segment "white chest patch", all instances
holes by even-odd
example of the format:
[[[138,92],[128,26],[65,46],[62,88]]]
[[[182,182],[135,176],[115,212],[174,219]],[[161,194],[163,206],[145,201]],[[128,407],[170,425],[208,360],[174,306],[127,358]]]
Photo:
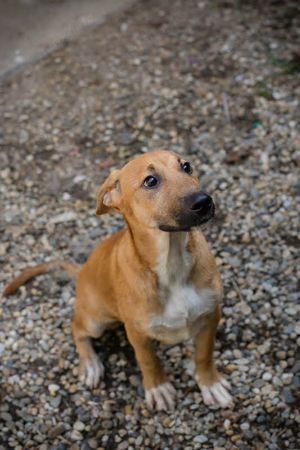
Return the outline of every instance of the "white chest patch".
[[[196,334],[203,322],[203,317],[214,310],[217,302],[217,296],[211,289],[203,289],[199,291],[190,281],[189,277],[192,267],[192,257],[186,248],[187,242],[187,235],[184,233],[176,234],[170,236],[169,241],[165,243],[161,250],[157,272],[159,277],[161,302],[163,307],[162,314],[152,315],[150,323],[150,332],[157,339],[167,343],[175,343],[189,338]]]
[[[205,315],[211,312],[215,309],[217,302],[217,298],[213,291],[208,289],[197,291],[195,287],[191,286],[178,286],[174,285],[171,289],[162,313],[151,316],[150,327],[150,332],[155,338],[163,342],[171,344],[179,342],[193,337],[200,329],[205,319]]]

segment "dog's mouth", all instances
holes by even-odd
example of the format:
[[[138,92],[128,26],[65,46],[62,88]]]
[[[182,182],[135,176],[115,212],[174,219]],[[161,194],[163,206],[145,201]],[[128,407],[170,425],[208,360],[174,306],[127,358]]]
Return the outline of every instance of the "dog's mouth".
[[[200,211],[198,210],[196,211],[184,209],[177,215],[176,220],[176,225],[172,225],[164,224],[159,225],[159,229],[162,231],[168,232],[189,231],[193,228],[198,227],[206,223],[214,217],[215,213],[215,207],[213,201],[211,200],[210,204],[204,209]]]

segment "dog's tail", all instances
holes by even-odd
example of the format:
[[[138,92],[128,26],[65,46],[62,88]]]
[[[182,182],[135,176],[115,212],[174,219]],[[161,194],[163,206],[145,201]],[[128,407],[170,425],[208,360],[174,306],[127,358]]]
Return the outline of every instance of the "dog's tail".
[[[57,269],[62,268],[75,278],[76,278],[82,266],[80,265],[63,260],[55,260],[50,262],[44,263],[31,267],[27,268],[21,272],[22,273],[18,276],[10,283],[6,286],[3,292],[3,296],[8,296],[12,294],[21,286],[31,279],[41,274],[52,271]]]

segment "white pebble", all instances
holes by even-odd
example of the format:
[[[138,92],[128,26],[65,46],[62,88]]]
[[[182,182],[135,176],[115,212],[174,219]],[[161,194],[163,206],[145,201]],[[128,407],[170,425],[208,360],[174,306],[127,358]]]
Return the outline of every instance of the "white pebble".
[[[270,381],[272,378],[272,374],[268,373],[270,372],[265,372],[262,377],[264,381]]]
[[[203,435],[199,435],[197,436],[192,440],[195,442],[200,443],[204,443],[208,441],[208,440],[207,436]]]
[[[250,426],[251,425],[247,422],[243,422],[245,423],[242,423],[240,427],[242,431],[243,430],[244,431],[249,430]]]
[[[84,423],[80,421],[76,421],[74,424],[73,428],[75,429],[73,430],[82,431],[86,428],[85,427]]]
[[[48,387],[48,389],[51,395],[55,395],[55,394],[60,388],[60,386],[56,384],[50,384]]]
[[[225,429],[229,429],[231,424],[230,420],[228,419],[227,418],[224,422],[224,427]]]

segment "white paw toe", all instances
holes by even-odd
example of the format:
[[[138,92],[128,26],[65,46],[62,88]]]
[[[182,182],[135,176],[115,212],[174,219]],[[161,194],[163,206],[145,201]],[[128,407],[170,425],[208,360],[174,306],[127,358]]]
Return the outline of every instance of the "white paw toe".
[[[85,362],[82,366],[81,371],[81,378],[80,376],[81,381],[85,384],[90,388],[94,388],[98,385],[101,378],[103,377],[104,373],[104,367],[100,360],[98,359],[92,359],[94,360],[89,360]]]
[[[227,407],[233,405],[233,400],[227,389],[230,389],[230,384],[225,380],[223,379],[218,382],[211,385],[206,385],[198,383],[203,396],[203,400],[206,405],[219,405],[222,407]]]
[[[152,409],[161,410],[165,410],[165,411],[174,409],[175,403],[175,398],[176,392],[173,386],[169,383],[164,383],[156,387],[146,390],[146,403],[149,409],[154,410]]]
[[[224,378],[223,377],[220,381],[220,382],[222,385],[223,386],[227,389],[230,390],[231,388],[231,386],[229,382]]]

